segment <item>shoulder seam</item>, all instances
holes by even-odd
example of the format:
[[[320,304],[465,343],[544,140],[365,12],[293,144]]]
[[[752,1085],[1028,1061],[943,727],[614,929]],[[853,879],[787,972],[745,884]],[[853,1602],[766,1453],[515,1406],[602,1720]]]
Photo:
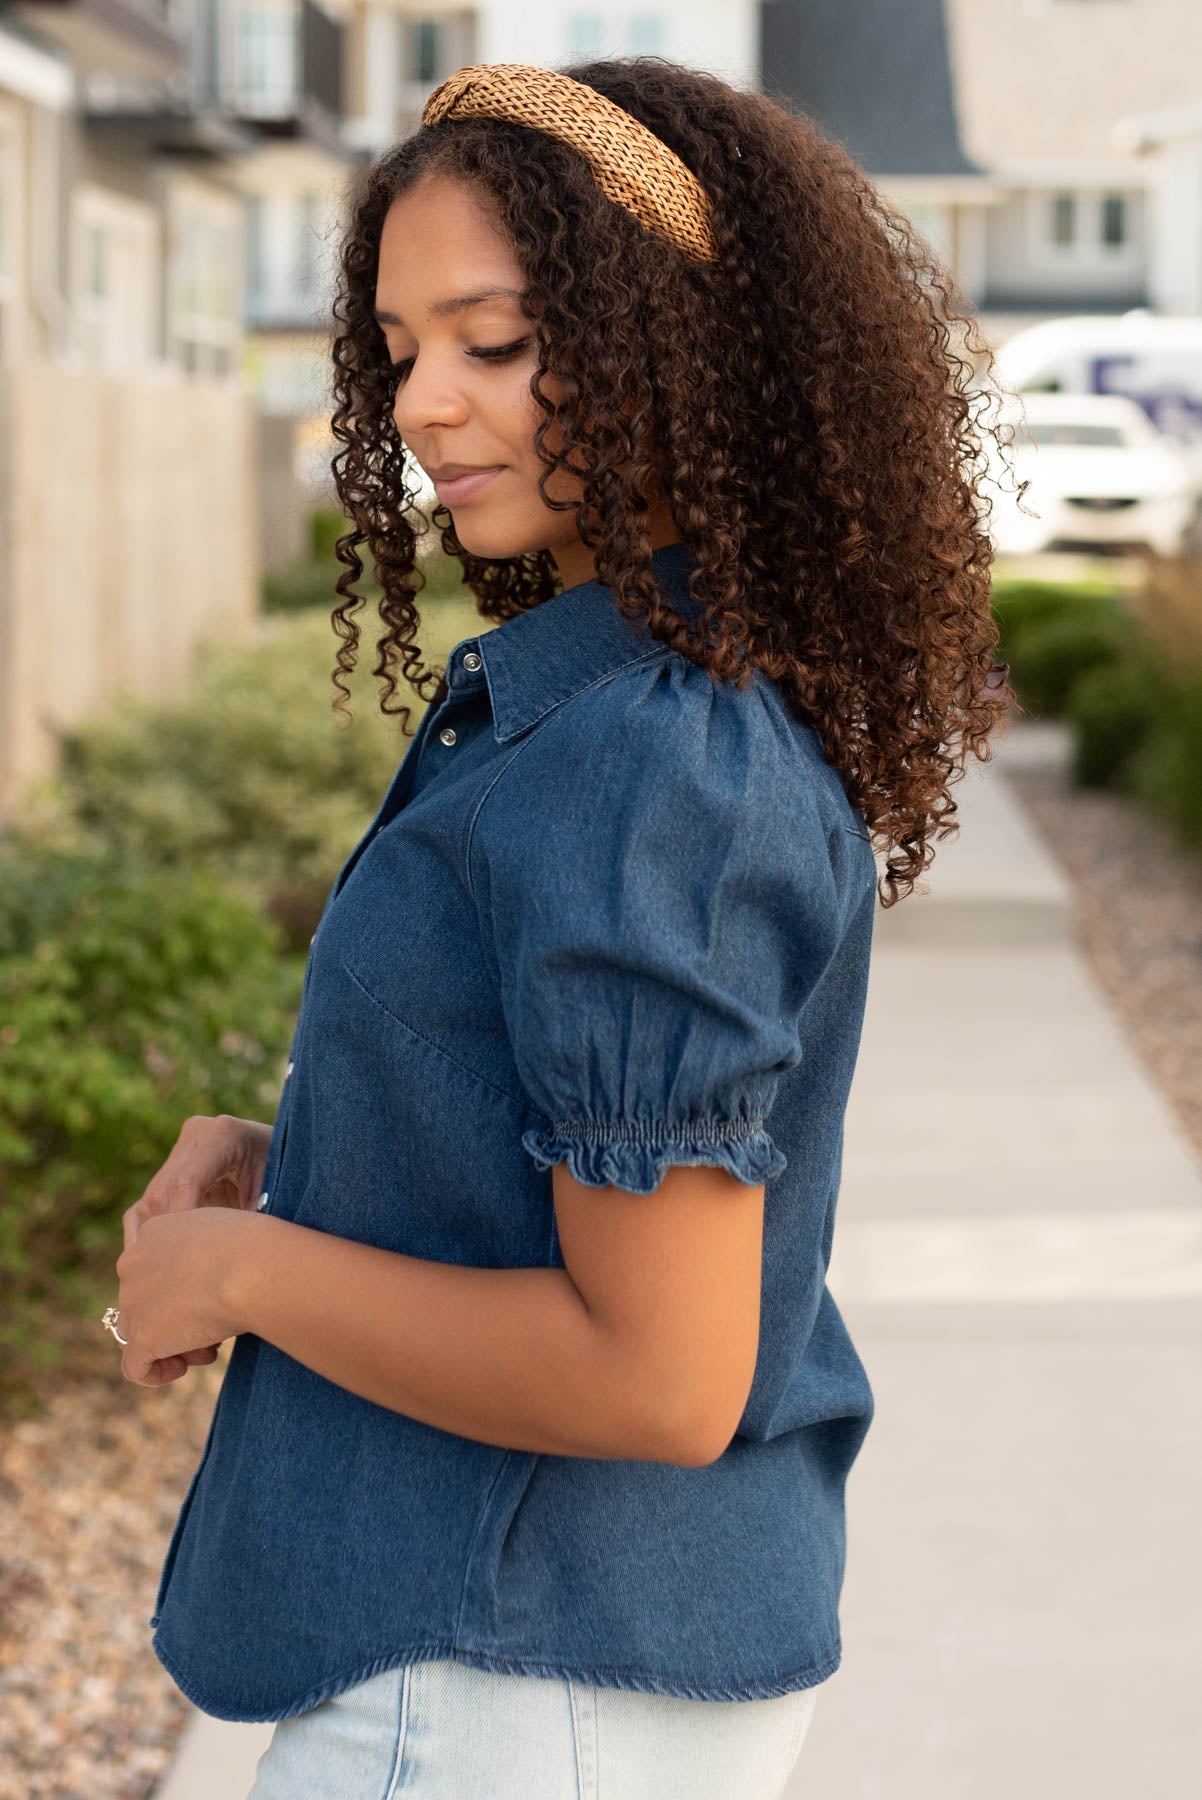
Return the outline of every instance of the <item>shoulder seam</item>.
[[[554,703],[538,717],[488,784],[477,802],[469,824],[465,848],[465,864],[468,891],[474,904],[476,900],[472,870],[472,854],[477,825],[484,807],[498,785],[526,748],[541,733],[548,721],[584,695],[609,682],[631,669],[674,654],[668,645],[657,645],[655,649],[639,654],[617,668],[609,670],[573,693]]]

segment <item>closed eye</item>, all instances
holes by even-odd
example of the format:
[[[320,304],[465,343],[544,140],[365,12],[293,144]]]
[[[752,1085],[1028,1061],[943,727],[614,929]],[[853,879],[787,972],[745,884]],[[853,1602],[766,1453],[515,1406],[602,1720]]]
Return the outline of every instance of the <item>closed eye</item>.
[[[509,360],[532,340],[527,337],[511,345],[493,348],[480,348],[469,350],[467,354],[478,359],[493,362],[501,362]],[[390,364],[391,373],[402,379],[408,374],[416,358],[406,358]]]

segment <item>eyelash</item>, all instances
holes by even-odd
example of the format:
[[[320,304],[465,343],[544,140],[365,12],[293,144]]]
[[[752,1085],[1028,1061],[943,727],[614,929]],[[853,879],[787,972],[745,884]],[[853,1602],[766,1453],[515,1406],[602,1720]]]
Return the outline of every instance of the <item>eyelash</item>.
[[[530,341],[528,337],[508,346],[486,349],[471,350],[466,353],[481,360],[492,362],[504,362],[516,355]],[[408,358],[390,364],[390,372],[400,380],[408,372],[416,358]]]

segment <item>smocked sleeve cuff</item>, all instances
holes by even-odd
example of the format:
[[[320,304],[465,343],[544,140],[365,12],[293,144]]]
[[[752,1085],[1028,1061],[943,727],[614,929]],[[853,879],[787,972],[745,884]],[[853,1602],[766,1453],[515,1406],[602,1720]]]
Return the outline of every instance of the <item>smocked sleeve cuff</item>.
[[[565,1161],[573,1177],[582,1184],[595,1187],[615,1186],[641,1195],[655,1191],[670,1164],[722,1166],[742,1182],[759,1187],[784,1172],[788,1160],[776,1146],[759,1118],[718,1123],[639,1124],[558,1121],[528,1128],[522,1133],[522,1144],[541,1169]]]

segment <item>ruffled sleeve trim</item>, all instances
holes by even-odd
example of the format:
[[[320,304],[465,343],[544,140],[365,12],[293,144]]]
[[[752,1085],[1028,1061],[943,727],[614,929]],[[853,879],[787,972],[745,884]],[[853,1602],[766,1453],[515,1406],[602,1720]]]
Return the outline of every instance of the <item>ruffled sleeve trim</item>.
[[[561,1121],[527,1128],[522,1134],[522,1144],[541,1169],[566,1161],[572,1176],[582,1184],[595,1187],[615,1186],[639,1194],[652,1193],[660,1184],[668,1165],[719,1165],[748,1185],[760,1186],[784,1172],[788,1159],[775,1145],[761,1118],[714,1123],[662,1124],[632,1124]]]

